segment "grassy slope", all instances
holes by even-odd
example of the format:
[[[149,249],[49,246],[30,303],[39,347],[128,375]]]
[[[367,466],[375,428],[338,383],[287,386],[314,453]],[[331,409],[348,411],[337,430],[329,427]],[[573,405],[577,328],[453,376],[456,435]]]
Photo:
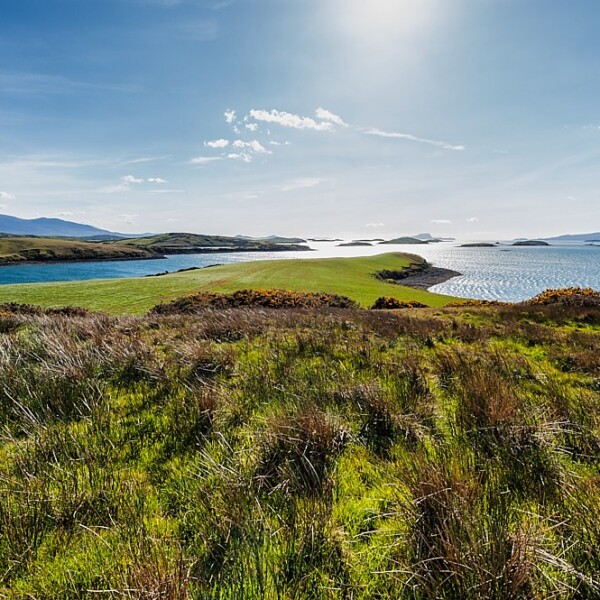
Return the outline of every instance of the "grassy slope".
[[[30,237],[6,237],[0,239],[0,263],[12,262],[70,260],[141,258],[145,258],[149,255],[146,250],[121,244],[108,245],[104,244],[56,238]]]
[[[116,313],[141,313],[161,301],[173,299],[186,293],[197,291],[228,292],[246,288],[258,289],[263,288],[286,289],[301,291],[324,291],[348,296],[366,306],[370,304],[379,296],[391,296],[403,300],[417,300],[432,306],[442,306],[455,298],[430,293],[384,282],[376,279],[373,274],[380,270],[395,270],[409,265],[411,259],[401,254],[392,253],[378,256],[347,259],[302,259],[286,261],[261,261],[214,267],[195,271],[153,278],[146,278],[39,284],[25,284],[0,286],[0,302],[19,302],[53,306],[76,305]]]

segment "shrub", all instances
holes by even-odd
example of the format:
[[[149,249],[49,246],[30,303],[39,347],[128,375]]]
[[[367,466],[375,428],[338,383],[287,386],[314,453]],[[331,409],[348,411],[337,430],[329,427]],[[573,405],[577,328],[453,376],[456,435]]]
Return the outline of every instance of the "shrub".
[[[371,310],[384,309],[416,308],[427,308],[427,305],[420,302],[411,300],[409,301],[401,301],[393,297],[385,296],[377,298],[377,299],[370,308]]]
[[[323,307],[340,308],[357,308],[358,304],[347,297],[334,294],[306,292],[297,292],[286,290],[254,290],[246,289],[227,294],[200,293],[180,298],[168,303],[162,303],[150,309],[150,314],[192,314],[202,309],[213,308],[259,307],[283,309],[300,308],[319,308]]]

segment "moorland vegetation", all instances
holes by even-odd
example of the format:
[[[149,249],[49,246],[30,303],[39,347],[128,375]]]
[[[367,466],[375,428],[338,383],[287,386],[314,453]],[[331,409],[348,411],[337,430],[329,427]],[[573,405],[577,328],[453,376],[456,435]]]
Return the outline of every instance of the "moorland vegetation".
[[[0,597],[59,599],[99,598],[230,599],[555,599],[576,600],[600,598],[600,352],[600,294],[572,290],[552,293],[526,304],[368,310],[355,307],[279,308],[184,303],[137,316],[111,316],[79,309],[49,309],[6,304],[0,311]]]

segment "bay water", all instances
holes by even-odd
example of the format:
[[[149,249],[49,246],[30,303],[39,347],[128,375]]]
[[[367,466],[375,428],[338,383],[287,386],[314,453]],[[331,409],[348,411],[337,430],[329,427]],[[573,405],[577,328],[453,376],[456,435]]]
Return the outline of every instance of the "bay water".
[[[166,271],[173,272],[181,269],[259,260],[291,260],[299,258],[314,258],[368,256],[388,252],[406,252],[422,256],[433,265],[454,270],[462,275],[429,289],[436,292],[461,297],[508,301],[524,300],[548,288],[580,286],[600,290],[600,246],[572,244],[532,247],[518,247],[507,245],[496,245],[492,247],[462,247],[456,241],[422,245],[379,245],[355,247],[344,247],[328,242],[311,243],[312,252],[247,252],[173,255],[164,259],[120,261],[16,265],[0,267],[0,284],[31,283],[129,277],[139,277]]]

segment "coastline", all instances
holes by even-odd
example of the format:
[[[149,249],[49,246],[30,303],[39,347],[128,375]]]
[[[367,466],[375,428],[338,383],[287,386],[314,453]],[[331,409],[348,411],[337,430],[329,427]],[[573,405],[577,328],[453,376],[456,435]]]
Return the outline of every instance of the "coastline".
[[[449,269],[430,266],[430,267],[421,272],[410,275],[406,278],[398,282],[399,284],[416,289],[427,290],[434,286],[445,282],[455,277],[462,276],[462,273]]]

